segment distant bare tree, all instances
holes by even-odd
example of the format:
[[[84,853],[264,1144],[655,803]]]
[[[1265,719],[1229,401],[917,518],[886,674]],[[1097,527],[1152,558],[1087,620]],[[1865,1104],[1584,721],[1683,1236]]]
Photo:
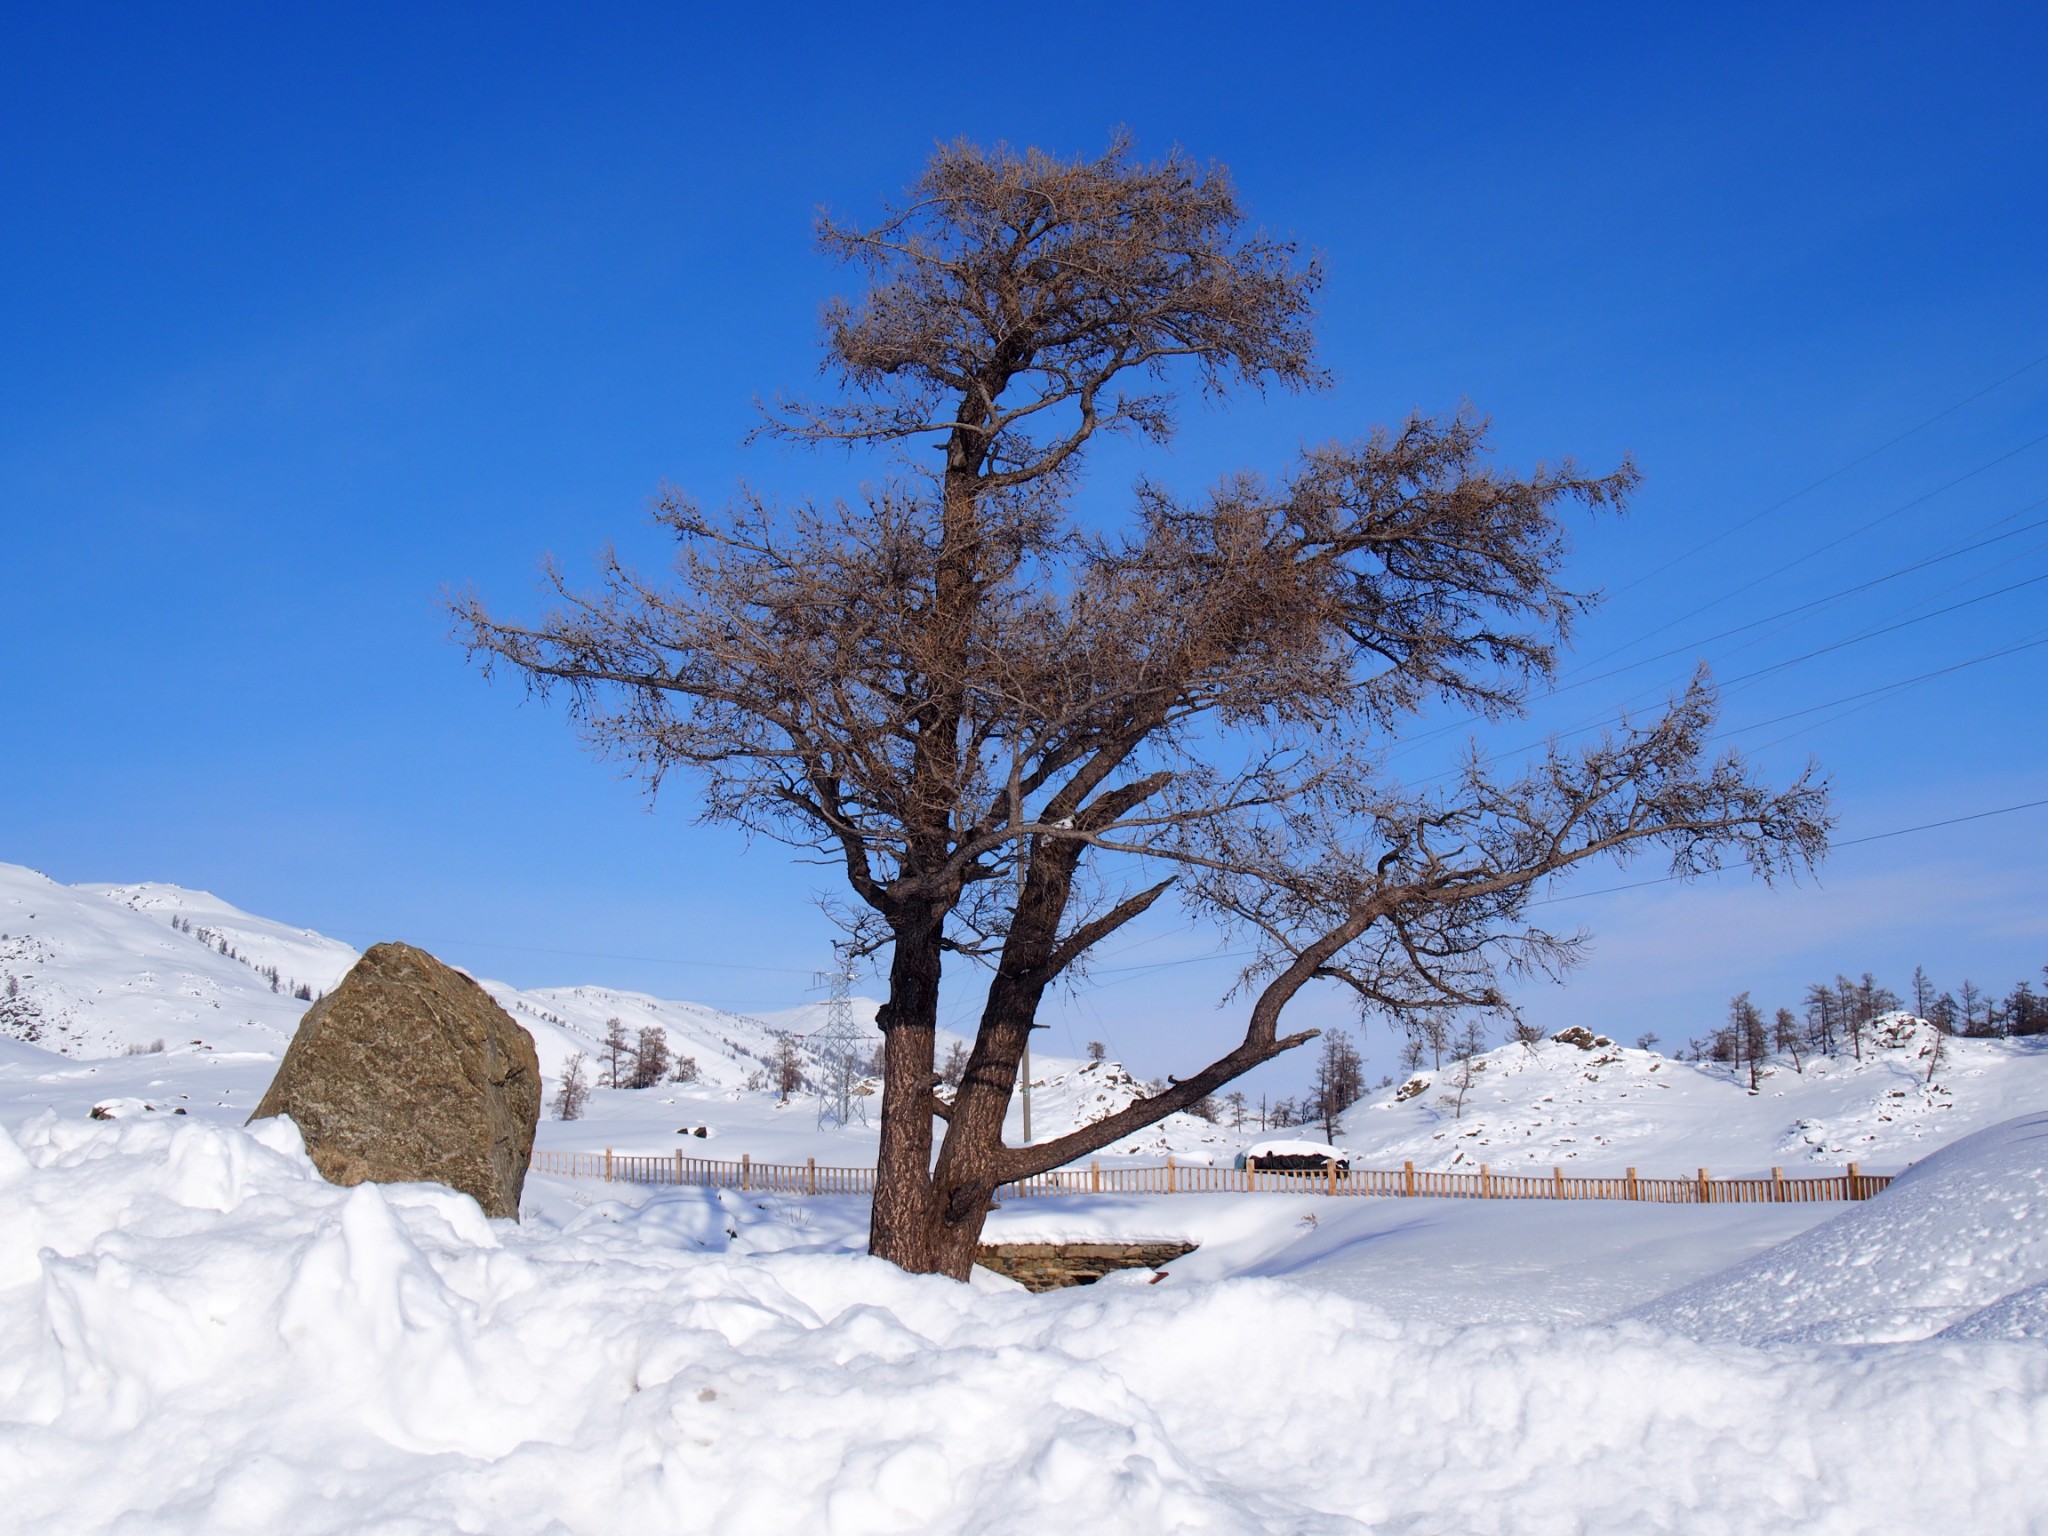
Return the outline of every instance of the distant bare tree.
[[[585,1074],[585,1055],[579,1052],[571,1055],[565,1064],[554,1103],[555,1113],[560,1120],[572,1121],[581,1117],[588,1100],[590,1090]]]
[[[1926,1081],[1930,1086],[1934,1083],[1937,1071],[1945,1064],[1948,1052],[1949,1029],[1942,1023],[1929,1021],[1930,1042],[1925,1051],[1928,1061]]]
[[[621,1019],[614,1017],[607,1020],[606,1031],[602,1044],[607,1057],[607,1067],[602,1086],[617,1088],[625,1086],[630,1073],[630,1064],[633,1060],[634,1045]],[[622,1064],[628,1064],[628,1071],[622,1076]]]
[[[659,1026],[645,1026],[637,1032],[628,1086],[637,1089],[652,1087],[662,1082],[669,1072],[671,1057],[664,1029]]]
[[[1951,1035],[1957,1032],[1960,1022],[1961,1010],[1954,996],[1944,991],[1936,997],[1924,1016],[1941,1031]]]
[[[1440,1011],[1426,1010],[1402,1016],[1402,1025],[1420,1047],[1428,1052],[1433,1072],[1441,1069],[1443,1057],[1451,1049],[1451,1028],[1447,1017]]]
[[[1751,1092],[1757,1091],[1767,1050],[1765,1025],[1761,1011],[1752,1002],[1750,994],[1746,991],[1732,999],[1729,1005],[1729,1023],[1724,1033],[1732,1043],[1731,1062],[1738,1070],[1746,1068]]]
[[[794,1036],[784,1033],[779,1036],[769,1064],[769,1079],[781,1102],[787,1102],[792,1094],[802,1089],[805,1079],[802,1060]]]
[[[1832,1056],[1841,1026],[1837,996],[1825,983],[1814,983],[1808,987],[1805,997],[1806,1021],[1809,1041],[1814,1052],[1823,1057]]]
[[[1533,1053],[1535,1047],[1543,1040],[1543,1029],[1532,1022],[1518,1018],[1510,1025],[1509,1038]]]
[[[670,1081],[677,1084],[687,1084],[697,1082],[700,1077],[700,1069],[695,1056],[681,1055],[676,1057],[670,1076]]]
[[[1973,982],[1965,977],[1958,990],[1957,997],[1961,1022],[1961,1034],[1976,1036],[1992,1033],[1987,1020],[1987,995]]]
[[[1469,1019],[1452,1044],[1454,1067],[1450,1082],[1454,1095],[1454,1119],[1462,1119],[1462,1112],[1467,1096],[1483,1066],[1477,1059],[1486,1049],[1485,1036],[1476,1019]]]
[[[1106,1048],[1103,1042],[1092,1040],[1087,1043],[1086,1049],[1087,1059],[1092,1062],[1102,1063],[1106,1058]]]
[[[1774,1051],[1789,1056],[1797,1072],[1803,1073],[1803,1054],[1802,1031],[1799,1019],[1790,1008],[1780,1007],[1775,1011],[1772,1042]]]
[[[1088,449],[1108,435],[1162,444],[1174,431],[1176,374],[1218,399],[1233,389],[1320,387],[1311,320],[1318,267],[1247,223],[1226,173],[1176,155],[1146,165],[1121,141],[1091,160],[955,144],[939,150],[906,198],[869,225],[824,218],[819,239],[857,274],[862,290],[825,310],[826,398],[771,406],[762,431],[795,442],[880,451],[887,469],[840,502],[779,507],[752,492],[715,514],[671,493],[658,512],[681,546],[674,582],[656,582],[607,556],[600,591],[586,596],[550,572],[560,609],[534,626],[503,621],[471,597],[455,607],[470,652],[542,689],[561,684],[591,743],[658,785],[679,771],[699,780],[705,814],[825,855],[845,876],[857,944],[888,956],[881,1141],[869,1245],[904,1268],[965,1278],[997,1187],[1072,1160],[1194,1104],[1317,1032],[1282,1033],[1281,1014],[1311,981],[1337,981],[1381,1014],[1499,1005],[1498,966],[1562,970],[1581,947],[1530,922],[1532,893],[1574,865],[1656,850],[1682,878],[1740,859],[1766,878],[1805,866],[1825,845],[1824,789],[1808,777],[1778,792],[1709,747],[1716,701],[1703,674],[1660,716],[1506,773],[1473,756],[1443,783],[1403,787],[1380,769],[1381,747],[1427,706],[1498,719],[1518,713],[1588,602],[1562,584],[1563,509],[1618,504],[1636,481],[1631,466],[1585,475],[1567,460],[1517,474],[1490,461],[1485,422],[1467,413],[1310,448],[1280,476],[1234,475],[1193,499],[1144,480],[1123,529],[1090,533],[1072,507]],[[1001,1134],[1022,1055],[1048,987],[1079,983],[1096,948],[1172,891],[1191,911],[1252,935],[1249,1018],[1237,1047],[1093,1124],[1019,1148]],[[941,976],[949,955],[991,965],[965,1074],[949,1104],[934,1093]]]
[[[1311,1103],[1315,1117],[1323,1126],[1326,1141],[1333,1144],[1341,1130],[1341,1117],[1364,1092],[1362,1061],[1348,1034],[1341,1030],[1334,1030],[1324,1035],[1311,1090]]]
[[[950,1087],[958,1088],[967,1069],[968,1051],[964,1044],[955,1040],[950,1046],[947,1055],[938,1075],[939,1081]]]

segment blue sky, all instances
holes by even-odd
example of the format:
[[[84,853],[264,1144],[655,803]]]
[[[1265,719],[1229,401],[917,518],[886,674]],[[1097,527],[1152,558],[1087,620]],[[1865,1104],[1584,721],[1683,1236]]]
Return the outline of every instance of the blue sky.
[[[481,680],[447,641],[441,591],[469,584],[529,612],[544,550],[582,571],[604,542],[659,563],[645,503],[663,481],[715,499],[745,477],[774,492],[830,491],[858,473],[842,460],[741,445],[755,398],[813,378],[815,308],[839,280],[809,245],[815,206],[862,214],[912,177],[933,140],[957,135],[1089,152],[1115,127],[1231,165],[1253,215],[1324,253],[1328,394],[1189,410],[1179,444],[1150,470],[1192,488],[1235,466],[1279,468],[1298,445],[1468,400],[1493,417],[1503,459],[1635,457],[1648,478],[1631,517],[1581,529],[1574,577],[1613,596],[1582,634],[1580,679],[1669,650],[1670,657],[1583,685],[1489,739],[1505,750],[1663,694],[1703,655],[1731,679],[1821,650],[1731,690],[1726,720],[1781,775],[1816,756],[1836,778],[1844,839],[2043,798],[2045,647],[1976,659],[2047,634],[2048,498],[2048,123],[2038,101],[2048,22],[2040,7],[1433,8],[1049,5],[983,19],[953,8],[7,8],[0,65],[0,496],[8,576],[0,616],[0,856],[66,880],[169,879],[362,943],[395,935],[520,984],[601,980],[746,1009],[801,1002],[831,934],[810,906],[816,871],[695,821],[686,789],[656,804],[579,751],[558,711]],[[1654,873],[1588,872],[1551,912],[1599,937],[1573,984],[1524,990],[1535,1017],[1679,1040],[1707,1029],[1736,989],[1773,1004],[1836,969],[2005,987],[2048,961],[2047,809],[1842,848],[1814,886],[1764,893],[1737,881],[1583,896]],[[1053,1019],[1055,1046],[1103,1036],[1144,1071],[1178,1068],[1230,1030],[1214,939],[1164,920]],[[1114,519],[1137,459],[1105,454],[1084,491],[1090,517]],[[1782,620],[1770,617],[1939,556],[1938,562]],[[1964,663],[1893,698],[1851,696]],[[1453,736],[1396,760],[1430,772]]]

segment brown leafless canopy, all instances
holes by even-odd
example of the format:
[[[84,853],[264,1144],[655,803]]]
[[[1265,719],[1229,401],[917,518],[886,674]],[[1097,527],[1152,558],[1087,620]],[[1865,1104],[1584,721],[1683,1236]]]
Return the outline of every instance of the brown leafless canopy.
[[[888,964],[881,1162],[871,1245],[906,1268],[965,1276],[988,1204],[1000,1183],[1065,1162],[1171,1113],[1312,1036],[1280,1033],[1281,1012],[1310,980],[1336,980],[1380,1012],[1498,1004],[1501,967],[1567,967],[1579,943],[1530,922],[1532,892],[1573,864],[1655,850],[1682,876],[1737,858],[1768,879],[1817,858],[1828,830],[1824,789],[1810,778],[1773,791],[1733,756],[1710,756],[1713,692],[1703,676],[1660,717],[1506,775],[1475,758],[1445,784],[1404,788],[1381,771],[1384,746],[1425,706],[1507,717],[1547,678],[1584,602],[1562,583],[1564,508],[1616,506],[1635,483],[1631,467],[1590,475],[1566,461],[1516,474],[1492,462],[1480,418],[1422,419],[1305,451],[1283,474],[1235,476],[1196,496],[1141,482],[1122,530],[1086,532],[1070,510],[1086,446],[1107,431],[1164,441],[1176,419],[1171,386],[1319,388],[1310,323],[1318,270],[1289,243],[1249,229],[1225,173],[1175,156],[1145,165],[1121,142],[1088,161],[952,144],[874,225],[821,220],[821,241],[864,285],[825,310],[827,399],[775,403],[764,432],[883,450],[883,470],[840,502],[783,506],[751,494],[712,512],[672,493],[657,508],[679,543],[674,570],[648,579],[607,555],[597,591],[578,592],[551,570],[557,608],[532,625],[497,618],[473,596],[455,606],[471,653],[543,690],[560,685],[589,743],[655,784],[684,772],[708,814],[817,852],[845,876],[847,921]],[[1171,892],[1194,911],[1256,935],[1248,1032],[1236,1050],[1106,1120],[1041,1144],[1005,1146],[1001,1124],[1046,989],[1084,973],[1090,952]],[[975,1044],[950,1105],[934,1095],[934,1030],[947,955],[992,968]]]

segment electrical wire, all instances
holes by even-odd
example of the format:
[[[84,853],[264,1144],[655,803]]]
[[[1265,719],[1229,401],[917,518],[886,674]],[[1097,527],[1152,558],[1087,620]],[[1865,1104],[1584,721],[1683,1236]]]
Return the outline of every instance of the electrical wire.
[[[1629,591],[1686,561],[1878,456],[2017,378],[2048,362],[2048,352],[2036,358],[1824,475],[1666,562],[1638,576],[1615,591],[1615,595]]]
[[[2048,806],[2048,797],[1999,808],[1831,842],[1829,851]],[[1541,898],[1527,904],[1532,906],[1558,904],[1688,879],[1687,875],[1667,875],[1661,877],[1562,896]]]
[[[1742,734],[1860,700],[1882,701],[1878,696],[1891,697],[1918,684],[2048,643],[2048,632],[2039,632],[2036,637],[1941,668],[1911,677],[1892,681],[1877,687],[1769,718],[1716,732],[1716,738]]]
[[[1890,510],[1747,581],[1692,609],[1646,631],[1617,647],[1583,663],[1574,672],[1621,654],[1632,646],[1674,627],[1801,565],[1972,479],[1988,470],[2048,441],[2048,433],[2043,433],[1979,465],[1952,480],[1899,504]]]

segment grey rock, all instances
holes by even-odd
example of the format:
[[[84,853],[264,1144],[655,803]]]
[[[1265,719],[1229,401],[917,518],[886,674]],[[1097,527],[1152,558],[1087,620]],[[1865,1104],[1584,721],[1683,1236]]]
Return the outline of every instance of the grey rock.
[[[306,1012],[274,1079],[250,1120],[286,1114],[296,1123],[316,1168],[332,1183],[437,1181],[474,1197],[488,1216],[517,1218],[543,1093],[533,1039],[472,980],[411,945],[386,942],[370,949],[334,990]]]
[[[1036,1291],[1091,1284],[1111,1273],[1130,1268],[1158,1269],[1194,1250],[1197,1244],[1177,1241],[1124,1242],[1116,1241],[1056,1243],[1003,1243],[978,1245],[976,1263]]]

